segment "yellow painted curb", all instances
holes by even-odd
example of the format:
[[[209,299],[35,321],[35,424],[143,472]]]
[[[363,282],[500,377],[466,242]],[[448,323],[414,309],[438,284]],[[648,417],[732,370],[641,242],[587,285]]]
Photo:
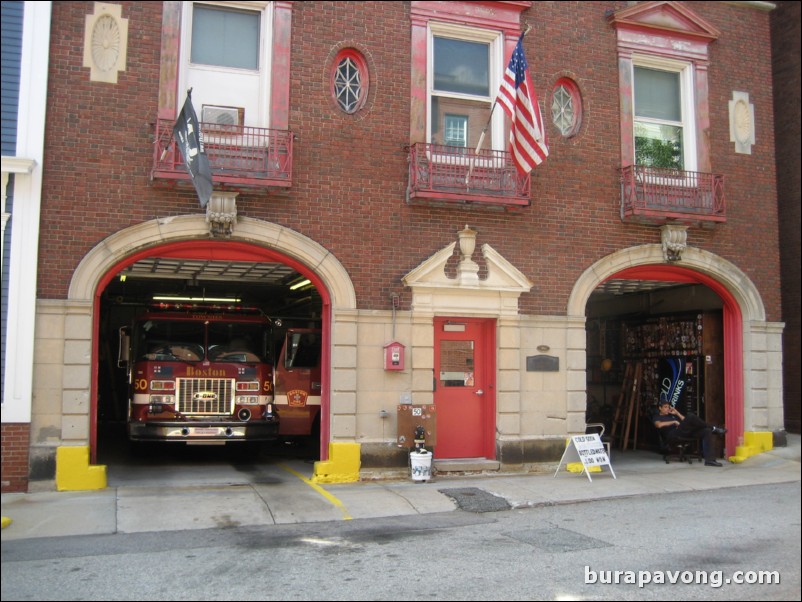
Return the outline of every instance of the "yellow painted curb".
[[[62,446],[56,449],[56,487],[58,491],[68,491],[97,490],[107,488],[106,465],[89,465],[89,446]]]
[[[770,432],[744,432],[744,444],[757,449],[756,453],[761,453],[767,451],[771,451],[773,448],[773,434]]]
[[[313,483],[346,483],[358,481],[361,464],[361,446],[357,443],[350,443],[338,442],[329,444],[329,460],[316,462],[312,479]]]
[[[571,463],[566,463],[566,471],[574,473],[579,473],[583,472],[584,468],[582,462],[575,462]],[[588,466],[588,472],[602,472],[601,466]]]
[[[735,455],[729,457],[729,461],[733,463],[741,463],[750,457],[773,449],[773,434],[770,432],[745,432],[743,440],[744,444],[736,447]]]

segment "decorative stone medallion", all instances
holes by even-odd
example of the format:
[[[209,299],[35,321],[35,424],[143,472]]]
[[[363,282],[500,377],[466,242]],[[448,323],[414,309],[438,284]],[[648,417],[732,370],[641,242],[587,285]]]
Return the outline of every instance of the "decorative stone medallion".
[[[735,143],[735,149],[736,153],[747,154],[751,154],[751,146],[755,144],[754,113],[754,105],[749,102],[749,93],[734,91],[732,100],[729,101],[730,134],[730,141]]]
[[[118,71],[125,71],[126,67],[128,20],[121,17],[121,6],[101,3],[97,2],[94,8],[94,14],[86,16],[84,51],[84,67],[90,68],[90,81],[117,83]]]

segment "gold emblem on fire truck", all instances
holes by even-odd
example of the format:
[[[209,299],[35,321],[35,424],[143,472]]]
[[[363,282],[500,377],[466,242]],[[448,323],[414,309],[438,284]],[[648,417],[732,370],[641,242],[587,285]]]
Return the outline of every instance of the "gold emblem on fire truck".
[[[305,407],[308,396],[308,392],[301,390],[291,390],[287,392],[288,405],[295,407]]]

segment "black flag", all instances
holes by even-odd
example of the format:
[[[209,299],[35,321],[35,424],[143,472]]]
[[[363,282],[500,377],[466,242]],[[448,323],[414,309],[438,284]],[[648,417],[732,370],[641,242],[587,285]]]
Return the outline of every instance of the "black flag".
[[[199,198],[201,207],[206,207],[213,191],[211,168],[204,148],[203,137],[197,117],[191,101],[191,90],[188,90],[186,100],[173,128],[173,133],[187,169],[190,175]]]

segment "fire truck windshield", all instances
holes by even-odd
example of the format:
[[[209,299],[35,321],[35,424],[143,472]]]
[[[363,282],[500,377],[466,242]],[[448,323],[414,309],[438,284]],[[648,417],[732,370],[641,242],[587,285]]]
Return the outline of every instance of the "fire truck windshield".
[[[251,323],[229,322],[213,322],[208,325],[208,358],[212,361],[239,362],[269,362],[270,334],[267,326],[261,326]]]
[[[199,361],[204,359],[204,322],[159,320],[151,319],[139,324],[136,333],[136,352],[135,356],[137,360],[158,361]]]
[[[251,322],[194,320],[156,319],[149,319],[138,324],[135,333],[135,358],[140,361],[173,361],[196,362],[206,360],[224,362],[269,362],[270,334],[268,326]]]

